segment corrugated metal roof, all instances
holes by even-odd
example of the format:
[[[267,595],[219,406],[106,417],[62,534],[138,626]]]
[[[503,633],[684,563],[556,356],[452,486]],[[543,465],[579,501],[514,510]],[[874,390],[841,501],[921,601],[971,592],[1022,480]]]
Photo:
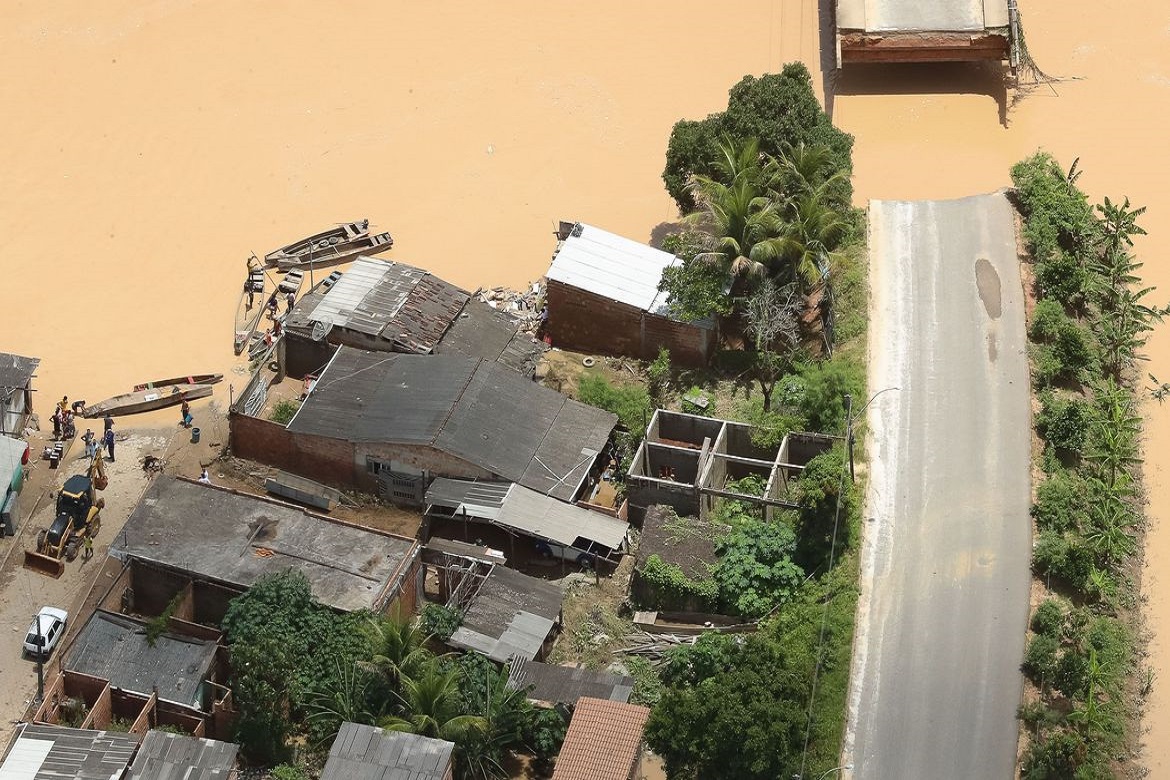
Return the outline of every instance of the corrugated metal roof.
[[[515,656],[530,660],[539,653],[545,639],[559,620],[564,591],[559,585],[525,575],[502,566],[495,566],[487,576],[464,615],[462,623],[447,642],[454,647],[475,650],[501,663]]]
[[[427,353],[433,351],[469,299],[469,294],[449,283],[427,273],[419,278],[391,319],[381,332],[382,337],[393,342],[398,350],[411,353]]]
[[[433,356],[374,353],[341,347],[288,426],[289,431],[362,442],[427,444],[500,476],[564,500],[574,498],[594,459],[604,447],[617,420],[613,414],[568,399],[525,378],[497,363],[447,355]]]
[[[321,780],[442,780],[452,763],[453,743],[441,740],[404,732],[388,731],[368,725],[345,722],[341,727],[332,745],[327,762],[320,776]]]
[[[528,377],[533,375],[538,362],[546,346],[520,330],[517,318],[478,299],[468,301],[435,348],[437,354],[461,354],[465,356],[495,360]]]
[[[226,780],[233,770],[238,749],[237,744],[152,730],[147,733],[131,766],[128,780]]]
[[[468,515],[479,518],[495,519],[513,483],[476,481],[445,478],[440,477],[434,480],[426,491],[425,500],[427,504],[450,508],[457,514],[462,514],[465,510]]]
[[[509,664],[509,687],[518,690],[523,690],[529,699],[546,702],[573,705],[580,697],[589,697],[614,701],[627,702],[633,690],[633,681],[631,677],[577,667],[567,667],[514,658]]]
[[[679,261],[671,254],[592,226],[583,224],[563,241],[546,275],[550,279],[644,310],[664,314],[665,296],[660,297],[658,286],[664,270]]]
[[[152,644],[147,638],[145,624],[126,617],[99,610],[94,612],[74,641],[64,663],[64,669],[108,680],[114,687],[148,696],[157,688],[159,698],[187,706],[198,705],[200,688],[215,662],[216,642],[166,633],[159,635]]]
[[[5,390],[9,389],[26,387],[39,365],[40,359],[21,356],[9,353],[0,353],[0,396],[6,396]]]
[[[372,335],[378,335],[418,278],[408,278],[414,269],[368,258],[359,258],[328,291],[309,315],[309,319],[355,330]],[[366,300],[392,271],[396,272],[391,279],[400,279],[404,275],[408,284],[388,285],[384,293],[377,297],[378,309],[373,308],[374,301]]]
[[[121,777],[126,767],[138,746],[137,738],[128,734],[70,728],[44,724],[26,723],[20,725],[11,749],[0,767],[0,780],[110,780]]]

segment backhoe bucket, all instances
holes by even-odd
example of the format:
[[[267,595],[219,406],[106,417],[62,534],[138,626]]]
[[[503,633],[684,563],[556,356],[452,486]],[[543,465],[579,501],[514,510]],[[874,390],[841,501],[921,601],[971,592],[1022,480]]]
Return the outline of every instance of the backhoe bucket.
[[[64,561],[42,554],[26,550],[24,553],[24,568],[55,578],[60,578],[65,570],[65,565]]]

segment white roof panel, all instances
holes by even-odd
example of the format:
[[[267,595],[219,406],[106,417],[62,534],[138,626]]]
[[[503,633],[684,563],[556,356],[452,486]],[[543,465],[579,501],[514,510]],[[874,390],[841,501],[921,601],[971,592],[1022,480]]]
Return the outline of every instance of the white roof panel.
[[[393,266],[385,262],[360,257],[342,276],[333,286],[313,310],[309,317],[311,321],[327,322],[333,325],[344,326],[354,314],[358,307]]]
[[[514,528],[570,547],[578,537],[599,543],[613,550],[619,550],[628,533],[629,523],[600,513],[557,500],[517,484],[513,484],[499,512],[497,522]]]
[[[665,296],[660,297],[658,286],[664,269],[678,262],[676,257],[668,253],[592,226],[583,224],[563,242],[546,275],[550,279],[644,310],[659,313],[665,302]]]

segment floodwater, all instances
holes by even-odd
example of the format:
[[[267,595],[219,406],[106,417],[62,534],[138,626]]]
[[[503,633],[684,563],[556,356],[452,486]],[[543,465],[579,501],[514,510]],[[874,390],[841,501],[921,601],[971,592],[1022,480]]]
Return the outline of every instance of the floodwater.
[[[542,275],[554,247],[553,227],[558,219],[585,220],[640,240],[676,215],[659,177],[672,122],[722,108],[732,83],[800,58],[818,72],[823,51],[816,0],[710,3],[445,2],[240,3],[210,0],[112,0],[97,4],[69,0],[58,3],[8,2],[0,35],[0,97],[7,108],[0,130],[0,220],[7,237],[0,263],[7,292],[0,349],[43,358],[37,382],[41,412],[62,394],[94,401],[159,376],[223,370],[238,390],[244,380],[227,344],[245,260],[333,223],[365,218],[397,239],[392,259],[423,266],[462,286],[521,285]],[[1050,74],[1078,78],[1038,89],[1010,108],[996,77],[965,66],[889,67],[842,75],[828,91],[835,121],[857,137],[855,183],[858,200],[962,196],[1006,186],[1010,164],[1042,146],[1067,164],[1078,155],[1085,173],[1080,183],[1096,198],[1128,196],[1149,208],[1138,250],[1147,259],[1146,276],[1170,301],[1170,269],[1159,261],[1170,249],[1170,201],[1162,149],[1170,95],[1170,8],[1156,3],[1020,0],[1028,42],[1038,64]],[[1170,559],[1170,410],[1150,404],[1146,464],[1152,517],[1145,585],[1153,641],[1151,663],[1158,674],[1148,720],[1148,764],[1156,777],[1170,772],[1170,576],[1160,573]],[[1150,344],[1150,372],[1170,380],[1170,339],[1162,332]]]

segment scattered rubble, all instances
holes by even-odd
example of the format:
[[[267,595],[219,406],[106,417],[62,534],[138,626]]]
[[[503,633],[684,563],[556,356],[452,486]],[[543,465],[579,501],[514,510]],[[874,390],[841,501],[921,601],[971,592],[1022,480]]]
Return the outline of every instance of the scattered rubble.
[[[481,288],[475,292],[475,297],[493,307],[517,317],[521,323],[521,330],[526,333],[535,334],[541,323],[544,300],[544,282],[531,283],[523,292],[503,287]]]

